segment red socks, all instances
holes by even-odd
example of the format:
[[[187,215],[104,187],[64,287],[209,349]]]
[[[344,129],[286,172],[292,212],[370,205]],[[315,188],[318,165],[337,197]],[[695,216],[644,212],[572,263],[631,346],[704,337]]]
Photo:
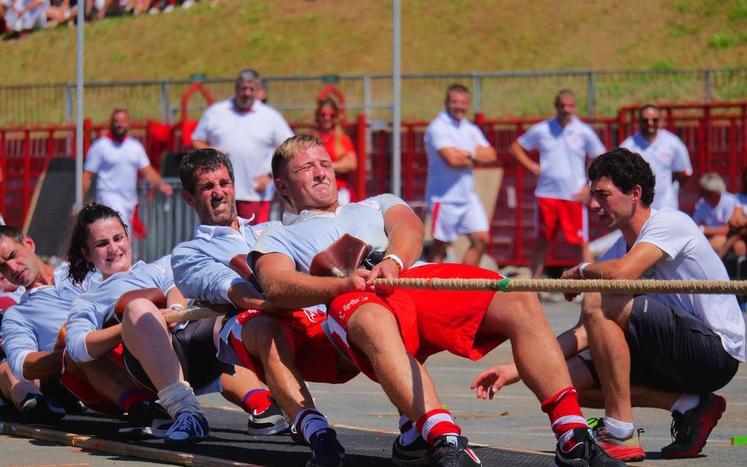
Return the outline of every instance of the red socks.
[[[122,413],[128,413],[135,404],[146,401],[155,401],[157,396],[153,393],[144,389],[135,388],[124,391],[118,398],[117,404]]]
[[[272,399],[270,398],[271,392],[265,389],[253,389],[246,393],[242,400],[242,405],[245,411],[248,413],[260,414],[272,405]]]
[[[576,389],[572,386],[564,389],[548,399],[542,402],[541,407],[543,412],[547,413],[552,424],[552,428],[562,450],[566,453],[578,444],[573,437],[573,429],[578,428],[588,428],[588,424],[582,414],[578,401],[578,395]]]
[[[430,444],[438,437],[446,435],[453,435],[457,436],[461,434],[461,430],[459,426],[455,424],[449,411],[442,409],[434,409],[419,418],[416,422],[416,426],[422,437]]]

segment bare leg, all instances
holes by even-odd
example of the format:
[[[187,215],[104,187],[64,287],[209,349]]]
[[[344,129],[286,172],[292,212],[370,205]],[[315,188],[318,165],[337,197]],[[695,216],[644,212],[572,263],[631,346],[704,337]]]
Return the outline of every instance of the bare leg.
[[[243,398],[250,390],[263,387],[254,372],[239,366],[235,366],[235,372],[232,376],[224,372],[220,377],[221,389],[221,393],[224,398],[230,402],[242,408],[243,408]]]
[[[171,336],[163,316],[153,303],[144,299],[136,299],[129,303],[122,319],[123,328],[122,333],[123,340],[127,348],[138,361],[155,387],[159,391],[176,383],[184,381],[184,375],[171,343]]]
[[[267,317],[258,317],[245,324],[242,330],[242,340],[249,353],[263,363],[267,385],[270,389],[275,400],[290,418],[294,419],[301,410],[315,407],[312,397],[304,380],[296,368],[284,331],[277,320]]]
[[[531,265],[532,273],[532,278],[540,278],[544,270],[545,260],[550,243],[550,241],[541,236],[537,238],[532,254],[532,261]]]
[[[126,391],[137,387],[129,378],[125,370],[106,357],[88,362],[84,363],[76,363],[66,355],[65,360],[65,364],[66,372],[69,372],[78,378],[86,382],[100,395],[112,403],[117,404],[120,396]]]
[[[373,304],[367,304],[359,307],[348,322],[348,336],[351,342],[368,357],[371,363],[375,374],[382,388],[395,406],[411,420],[417,420],[426,413],[441,406],[430,376],[425,368],[406,352],[394,316],[381,306]]]
[[[511,342],[514,360],[521,378],[540,401],[546,400],[565,388],[571,386],[571,380],[566,363],[558,343],[544,316],[536,294],[519,292],[495,295],[491,303],[478,331],[478,335],[487,336],[501,335],[507,337]]]
[[[31,381],[21,381],[17,379],[10,370],[8,363],[5,361],[0,364],[0,390],[5,398],[12,401],[15,407],[19,410],[21,409],[21,403],[26,396],[30,393],[35,394],[41,394],[36,384]]]
[[[445,259],[446,254],[446,250],[450,243],[441,241],[434,238],[429,249],[427,261],[435,263],[442,263]]]
[[[587,330],[592,357],[601,383],[604,397],[606,415],[621,421],[632,422],[632,413],[629,377],[630,373],[630,354],[624,334],[632,307],[632,298],[628,296],[615,296],[607,295],[603,296],[597,293],[586,293],[582,309],[582,320]]]
[[[474,232],[467,235],[470,241],[470,246],[465,252],[462,261],[463,264],[475,266],[479,265],[482,257],[486,250],[489,242],[489,232]]]

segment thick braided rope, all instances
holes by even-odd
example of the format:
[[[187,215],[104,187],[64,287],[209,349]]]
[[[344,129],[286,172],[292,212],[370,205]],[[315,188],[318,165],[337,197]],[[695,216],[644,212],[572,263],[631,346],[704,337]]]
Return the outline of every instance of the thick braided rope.
[[[176,310],[163,313],[163,315],[167,323],[175,323],[194,320],[212,318],[225,315],[225,314],[206,307],[191,307],[184,310]]]
[[[403,278],[391,279],[377,278],[373,284],[399,288],[472,291],[488,290],[508,292],[515,291],[556,292],[578,293],[587,292],[597,292],[623,294],[661,293],[666,294],[684,293],[715,294],[747,294],[747,281],[678,280],[611,280],[589,279],[576,280],[572,279],[508,279],[420,278]]]

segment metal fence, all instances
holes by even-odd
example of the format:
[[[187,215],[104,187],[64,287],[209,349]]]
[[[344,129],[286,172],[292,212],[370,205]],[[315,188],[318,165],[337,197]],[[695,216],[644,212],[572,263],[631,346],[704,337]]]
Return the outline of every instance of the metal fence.
[[[741,100],[747,95],[747,68],[684,70],[563,71],[537,72],[479,72],[456,74],[406,74],[402,75],[403,119],[429,119],[442,108],[444,89],[455,80],[472,88],[473,110],[490,115],[513,116],[535,116],[551,114],[553,97],[559,88],[572,88],[577,96],[580,113],[586,116],[613,115],[618,108],[633,103],[687,101],[703,102]],[[315,104],[315,97],[324,84],[334,82],[344,93],[351,118],[356,113],[363,113],[371,120],[391,121],[391,75],[377,74],[336,76],[267,77],[269,103],[281,111],[289,121],[308,121]],[[170,123],[180,120],[180,98],[192,80],[163,80],[128,82],[93,82],[85,84],[85,115],[95,121],[106,121],[112,108],[122,106],[129,108],[136,120],[154,119]],[[75,84],[30,84],[26,85],[0,86],[0,125],[20,125],[71,122],[74,114]],[[204,85],[215,99],[225,99],[233,94],[233,78],[204,79]],[[190,118],[198,118],[207,103],[200,99],[190,103]]]

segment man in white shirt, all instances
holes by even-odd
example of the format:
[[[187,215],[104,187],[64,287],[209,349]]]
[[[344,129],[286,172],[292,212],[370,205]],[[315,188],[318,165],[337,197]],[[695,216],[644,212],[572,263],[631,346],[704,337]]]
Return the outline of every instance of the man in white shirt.
[[[568,355],[584,348],[587,342],[592,354],[586,379],[595,381],[590,385],[601,387],[606,415],[596,432],[600,443],[613,457],[617,449],[623,453],[644,454],[630,439],[635,439],[631,405],[659,408],[672,411],[674,442],[661,449],[665,458],[697,457],[725,409],[725,399],[712,393],[727,384],[735,375],[740,362],[745,362],[745,324],[735,295],[681,294],[606,295],[586,293],[584,299],[580,324],[571,332],[576,348],[560,343]],[[654,178],[649,166],[641,156],[621,148],[599,157],[589,167],[592,199],[591,208],[607,228],[620,228],[623,237],[593,264],[583,263],[566,272],[563,279],[646,279],[729,280],[726,269],[696,225],[685,213],[669,208],[652,210]]]
[[[737,257],[747,255],[747,246],[744,239],[747,222],[738,198],[734,194],[726,192],[726,185],[722,178],[717,173],[705,173],[699,181],[702,196],[696,204],[692,219],[700,228],[720,258],[726,257],[728,253],[733,252]]]
[[[655,176],[656,180],[654,201],[652,206],[655,210],[667,207],[678,209],[678,193],[679,187],[683,186],[692,174],[692,167],[688,150],[684,144],[677,136],[665,129],[660,127],[660,109],[653,104],[646,104],[639,111],[639,131],[625,139],[620,146],[641,155],[649,164]]]
[[[141,143],[135,138],[128,136],[130,125],[130,118],[128,110],[121,108],[115,108],[111,116],[109,133],[93,142],[87,154],[83,172],[82,189],[84,196],[88,191],[94,178],[96,179],[96,201],[117,211],[127,226],[131,225],[135,207],[138,201],[137,190],[137,177],[143,177],[154,187],[158,188],[165,196],[170,196],[173,190],[170,184],[164,182],[152,166]]]
[[[587,156],[593,158],[604,152],[605,148],[593,129],[576,117],[576,100],[572,91],[565,89],[558,92],[555,99],[556,117],[536,124],[519,137],[509,148],[509,154],[526,169],[538,177],[535,193],[538,206],[538,234],[532,255],[532,273],[535,278],[540,277],[544,269],[546,255],[551,241],[560,227],[568,243],[581,246],[581,260],[589,262],[587,214],[584,204],[589,196],[585,169]],[[539,150],[540,156],[539,164],[530,159],[526,151]]]
[[[239,216],[257,223],[269,221],[271,202],[275,191],[272,182],[270,162],[274,149],[287,138],[294,134],[280,113],[260,100],[257,93],[263,89],[259,73],[251,69],[246,69],[240,73],[236,80],[235,97],[217,103],[208,108],[201,118],[192,136],[192,145],[198,149],[212,147],[228,154],[233,165],[236,181],[236,201]]]
[[[459,236],[465,234],[469,237],[470,245],[461,261],[465,264],[477,266],[489,243],[489,225],[485,210],[474,190],[473,168],[479,163],[490,163],[496,161],[496,153],[478,127],[465,118],[469,103],[469,90],[461,84],[453,84],[448,87],[445,102],[445,108],[428,126],[424,138],[428,162],[428,172],[426,198],[431,216],[433,241],[428,258],[431,262],[443,262],[448,245]]]

